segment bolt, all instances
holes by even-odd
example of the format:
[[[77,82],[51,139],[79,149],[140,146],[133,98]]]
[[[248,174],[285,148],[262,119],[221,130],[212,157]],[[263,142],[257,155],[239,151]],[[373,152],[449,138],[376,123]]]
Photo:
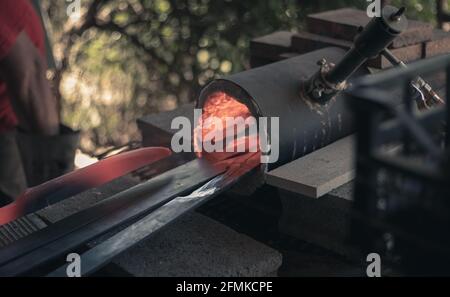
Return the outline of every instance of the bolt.
[[[393,21],[400,21],[402,16],[403,16],[404,12],[405,14],[406,9],[405,7],[401,7],[399,10],[391,15],[390,18]]]

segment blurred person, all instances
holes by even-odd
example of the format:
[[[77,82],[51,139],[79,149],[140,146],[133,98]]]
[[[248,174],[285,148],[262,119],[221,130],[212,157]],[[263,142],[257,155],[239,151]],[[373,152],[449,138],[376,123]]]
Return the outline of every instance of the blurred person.
[[[47,65],[45,56],[45,34],[39,17],[28,0],[1,0],[0,5],[0,206],[10,203],[27,188],[27,179],[17,138],[18,130],[37,137],[52,137],[58,135],[60,131],[58,106],[46,76]],[[32,144],[30,150],[39,149]]]

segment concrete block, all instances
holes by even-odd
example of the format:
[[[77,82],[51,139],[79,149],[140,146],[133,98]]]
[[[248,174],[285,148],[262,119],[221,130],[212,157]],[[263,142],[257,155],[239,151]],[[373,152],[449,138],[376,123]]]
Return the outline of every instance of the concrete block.
[[[141,243],[118,257],[114,262],[122,268],[135,276],[162,277],[251,277],[273,276],[281,265],[282,257],[280,253],[211,219],[197,213],[192,213],[182,218],[148,240]]]
[[[172,121],[175,117],[182,116],[187,117],[193,124],[195,103],[192,102],[181,106],[175,110],[164,112],[152,114],[142,117],[137,120],[138,127],[141,132],[143,141],[143,146],[161,146],[170,147],[172,137],[177,131],[171,128]]]
[[[352,196],[352,183],[348,183],[340,188],[325,196],[318,199],[308,197],[284,190],[280,190],[280,197],[283,209],[279,224],[279,228],[280,232],[295,238],[309,242],[346,257],[352,260],[360,261],[362,256],[358,250],[348,244],[349,228],[351,220]]]

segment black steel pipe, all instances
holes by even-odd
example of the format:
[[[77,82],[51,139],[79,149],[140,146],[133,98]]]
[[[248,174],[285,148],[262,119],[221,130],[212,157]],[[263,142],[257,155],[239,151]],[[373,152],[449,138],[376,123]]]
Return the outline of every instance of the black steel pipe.
[[[377,56],[399,35],[407,28],[408,22],[404,14],[404,8],[398,9],[392,6],[387,6],[383,8],[381,17],[373,18],[363,29],[361,26],[361,32],[358,34],[352,47],[338,63],[332,63],[324,58],[319,61],[320,68],[315,74],[301,82],[299,90],[300,96],[321,104],[324,104],[331,100],[335,95],[346,88],[347,84],[347,79],[369,59]]]
[[[345,56],[324,78],[331,84],[337,84],[346,80],[369,59],[377,56],[397,37],[404,31],[407,29],[408,23],[406,18],[403,14],[404,12],[404,8],[398,9],[392,6],[384,6],[381,17],[373,18],[363,30],[356,38],[353,46]]]

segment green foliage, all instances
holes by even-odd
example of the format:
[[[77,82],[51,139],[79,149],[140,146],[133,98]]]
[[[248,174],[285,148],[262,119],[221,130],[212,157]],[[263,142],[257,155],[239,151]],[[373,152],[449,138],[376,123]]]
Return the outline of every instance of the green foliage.
[[[330,1],[308,0],[114,0],[101,1],[82,0],[83,12],[87,11],[93,3],[99,2],[94,23],[86,27],[80,35],[71,36],[73,43],[67,52],[65,39],[70,31],[70,21],[66,14],[66,1],[44,0],[54,29],[55,51],[59,59],[68,58],[68,67],[64,69],[60,89],[63,96],[64,120],[73,127],[82,129],[86,132],[82,144],[84,149],[93,152],[98,147],[124,144],[137,136],[135,121],[137,117],[153,112],[175,108],[179,104],[194,100],[202,86],[212,79],[248,68],[249,43],[252,38],[278,30],[299,30],[303,25],[303,21],[307,13],[350,6],[364,9],[368,3],[363,0],[336,0]],[[430,21],[434,15],[434,0],[393,0],[394,4],[402,3],[408,7],[408,15]],[[78,25],[82,25],[85,20],[81,19]]]
[[[436,8],[436,0],[394,0],[391,4],[398,6],[405,6],[407,9],[407,16],[412,19],[417,19],[425,21],[430,21],[435,22]]]

